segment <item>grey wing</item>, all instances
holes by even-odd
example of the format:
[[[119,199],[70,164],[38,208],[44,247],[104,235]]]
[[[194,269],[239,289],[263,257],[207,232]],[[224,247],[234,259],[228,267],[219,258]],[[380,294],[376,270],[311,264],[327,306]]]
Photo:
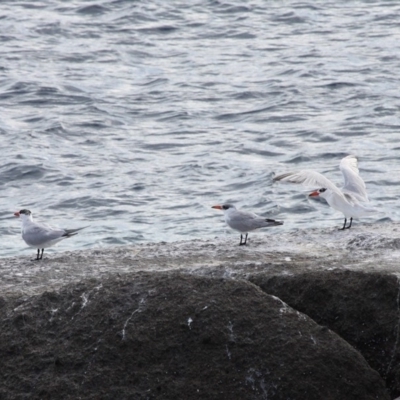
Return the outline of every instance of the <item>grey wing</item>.
[[[232,228],[245,232],[265,227],[277,225],[281,225],[283,223],[277,223],[277,221],[271,220],[267,220],[267,219],[250,212],[238,211],[235,215],[230,221]]]
[[[283,174],[276,176],[273,180],[300,184],[311,187],[316,188],[324,188],[329,189],[334,192],[343,197],[343,195],[337,186],[331,181],[318,172],[311,170],[302,170],[297,172],[291,172]]]
[[[344,183],[343,192],[351,195],[355,197],[358,201],[367,202],[369,201],[366,189],[366,186],[362,178],[360,177],[358,167],[358,161],[355,155],[349,155],[341,160],[340,165],[340,169],[343,175],[344,179]]]
[[[23,232],[23,239],[30,245],[40,245],[46,242],[52,241],[60,238],[65,234],[65,230],[52,228],[46,225],[34,224],[27,230]]]

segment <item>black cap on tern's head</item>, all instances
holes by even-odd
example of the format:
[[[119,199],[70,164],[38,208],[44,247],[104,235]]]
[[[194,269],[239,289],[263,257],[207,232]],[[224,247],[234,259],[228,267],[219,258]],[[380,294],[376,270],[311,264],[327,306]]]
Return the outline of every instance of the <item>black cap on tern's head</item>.
[[[26,215],[28,216],[32,214],[30,210],[24,209],[21,210],[14,213],[14,216],[18,217],[22,214]]]
[[[31,211],[27,209],[23,209],[18,212],[21,214],[30,215],[31,213]]]
[[[224,204],[222,205],[216,205],[211,207],[213,208],[223,210],[233,209],[237,208],[234,205],[230,204]]]

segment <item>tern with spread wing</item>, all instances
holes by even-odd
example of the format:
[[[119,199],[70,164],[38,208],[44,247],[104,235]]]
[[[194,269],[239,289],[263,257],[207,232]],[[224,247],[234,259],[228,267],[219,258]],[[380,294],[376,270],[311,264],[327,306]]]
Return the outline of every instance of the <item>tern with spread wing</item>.
[[[87,227],[75,229],[64,229],[54,228],[48,225],[34,222],[31,211],[24,209],[14,213],[14,216],[21,218],[22,226],[22,237],[26,244],[29,246],[37,249],[37,258],[34,260],[42,260],[44,249],[53,246],[62,240],[70,237],[76,235],[78,231]],[[39,253],[41,248],[41,254]]]
[[[225,204],[221,205],[216,205],[211,208],[219,209],[224,211],[225,220],[228,226],[233,229],[241,233],[240,240],[240,245],[246,245],[247,242],[248,232],[261,228],[275,226],[279,225],[283,225],[283,222],[271,219],[267,219],[250,212],[243,211],[237,210],[235,206],[230,204]],[[244,240],[243,242],[243,237],[245,234]]]
[[[332,182],[321,174],[312,170],[303,170],[296,172],[290,172],[276,176],[273,180],[301,184],[308,186],[321,187],[308,195],[311,197],[320,197],[326,200],[331,207],[343,213],[345,218],[343,227],[339,230],[349,229],[351,227],[353,218],[359,218],[377,212],[377,210],[366,205],[369,201],[365,184],[359,174],[357,157],[352,154],[343,158],[340,163],[340,169],[344,178],[344,185],[341,190]],[[347,219],[351,220],[347,227]]]

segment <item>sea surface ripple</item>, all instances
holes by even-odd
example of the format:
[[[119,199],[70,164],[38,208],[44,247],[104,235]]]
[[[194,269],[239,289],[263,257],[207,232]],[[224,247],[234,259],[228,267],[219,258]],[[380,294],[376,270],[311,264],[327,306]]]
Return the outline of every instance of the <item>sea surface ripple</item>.
[[[211,208],[215,203],[228,202],[265,216],[284,220],[284,225],[257,234],[271,236],[272,247],[274,233],[319,227],[336,229],[342,225],[342,216],[322,203],[308,199],[304,188],[294,185],[272,183],[273,174],[307,168],[322,172],[339,185],[343,181],[338,165],[341,158],[350,153],[358,155],[360,172],[366,183],[372,205],[382,212],[353,224],[399,222],[400,164],[400,4],[393,1],[237,1],[159,1],[95,0],[62,2],[54,0],[24,1],[4,0],[0,6],[0,98],[1,110],[0,197],[3,205],[0,210],[1,256],[33,253],[20,238],[20,222],[12,216],[14,211],[29,207],[37,220],[68,228],[91,225],[75,237],[59,244],[55,251],[222,236],[228,234],[235,246],[239,235],[227,230],[221,213]]]

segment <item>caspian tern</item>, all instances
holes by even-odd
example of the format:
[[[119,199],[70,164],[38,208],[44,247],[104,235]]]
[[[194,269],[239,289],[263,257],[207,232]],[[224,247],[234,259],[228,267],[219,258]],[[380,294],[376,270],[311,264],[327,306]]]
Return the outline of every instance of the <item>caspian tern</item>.
[[[341,190],[332,182],[321,174],[312,170],[303,170],[296,172],[290,172],[277,176],[272,180],[294,183],[299,183],[308,186],[318,186],[321,188],[309,194],[310,197],[320,197],[326,200],[331,207],[343,213],[345,217],[344,224],[340,230],[348,229],[351,227],[353,218],[357,218],[365,216],[372,213],[377,213],[376,209],[361,204],[369,202],[365,184],[359,174],[357,158],[353,154],[343,158],[340,163],[340,169],[344,178],[344,185]],[[351,223],[346,227],[348,217]]]
[[[64,239],[68,238],[77,234],[77,231],[84,229],[85,227],[74,229],[64,229],[54,228],[48,225],[34,222],[31,211],[26,209],[23,209],[14,213],[14,216],[21,218],[22,224],[22,238],[29,247],[37,248],[37,258],[34,260],[42,260],[44,249],[52,246]],[[41,256],[40,253],[40,248],[41,250]]]
[[[278,225],[283,225],[283,222],[271,219],[267,219],[250,212],[243,211],[237,210],[235,206],[230,204],[225,204],[221,205],[216,205],[211,207],[215,209],[219,209],[224,211],[225,220],[229,227],[241,233],[240,240],[240,245],[246,245],[247,242],[248,232],[265,227],[277,226]],[[243,234],[245,234],[245,238],[243,242]]]

